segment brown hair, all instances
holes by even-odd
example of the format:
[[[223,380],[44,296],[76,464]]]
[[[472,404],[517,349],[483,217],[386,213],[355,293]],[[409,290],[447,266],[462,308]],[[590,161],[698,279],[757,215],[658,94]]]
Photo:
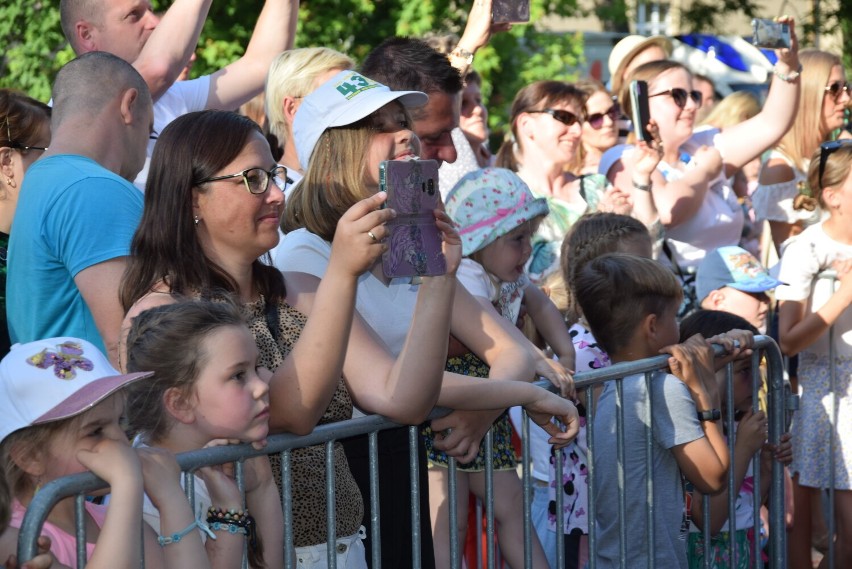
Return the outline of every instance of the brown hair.
[[[652,259],[617,253],[609,253],[592,260],[579,269],[574,283],[578,302],[595,338],[610,356],[619,352],[626,346],[642,321],[649,314],[660,316],[676,302],[680,303],[683,297],[681,284],[671,271]]]
[[[575,86],[585,94],[584,110],[587,117],[589,112],[586,106],[589,99],[595,94],[599,92],[611,97],[610,91],[599,81],[593,78],[585,78],[576,82]],[[567,169],[576,175],[581,175],[586,158],[585,144],[581,138],[581,143],[575,155],[574,159]]]
[[[575,283],[577,274],[589,261],[608,253],[620,252],[620,247],[628,241],[639,240],[646,241],[650,250],[652,240],[647,228],[639,221],[629,216],[604,212],[598,212],[582,216],[572,227],[562,242],[560,259],[561,271],[566,286],[568,298],[567,319],[572,322],[580,316],[580,309],[576,299]]]
[[[681,69],[692,75],[691,71],[687,67],[682,64],[672,60],[656,60],[641,65],[634,69],[619,90],[618,97],[620,105],[624,114],[629,117],[632,115],[632,106],[630,100],[630,83],[634,80],[640,80],[645,81],[650,84],[660,75],[665,72],[675,69]]]
[[[511,136],[504,141],[496,156],[495,166],[517,171],[520,165],[518,155],[523,153],[517,130],[517,119],[522,113],[537,110],[542,110],[557,104],[572,104],[579,108],[584,114],[586,94],[573,85],[561,81],[545,80],[535,82],[522,88],[516,95],[511,108]]]
[[[226,301],[186,300],[174,304],[165,305],[145,310],[133,319],[127,339],[127,372],[146,371],[155,372],[148,379],[131,384],[128,388],[127,413],[129,428],[134,435],[140,434],[147,443],[156,444],[164,438],[173,423],[164,405],[164,395],[170,388],[178,388],[187,399],[194,391],[194,386],[200,371],[206,364],[209,355],[206,351],[204,342],[209,335],[221,327],[230,326],[245,326],[245,322],[234,303]]]
[[[193,189],[197,187],[195,181],[212,176],[238,156],[254,133],[262,133],[257,124],[245,117],[229,111],[206,110],[183,115],[168,125],[159,136],[152,158],[145,192],[143,216],[131,242],[131,252],[120,288],[120,299],[125,312],[164,278],[171,292],[184,295],[203,294],[221,290],[231,293],[237,292],[237,285],[227,271],[207,257],[198,238],[193,218]],[[285,296],[283,277],[277,269],[257,260],[252,264],[253,280],[269,304]]]
[[[16,144],[26,146],[34,144],[37,140],[45,124],[49,124],[51,113],[51,108],[43,103],[28,96],[21,92],[12,89],[2,88],[0,92],[0,147]]]

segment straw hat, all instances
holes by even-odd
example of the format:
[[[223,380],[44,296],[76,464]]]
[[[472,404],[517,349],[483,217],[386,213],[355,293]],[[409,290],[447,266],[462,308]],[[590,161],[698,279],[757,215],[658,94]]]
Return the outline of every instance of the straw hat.
[[[651,46],[655,45],[659,47],[670,57],[673,47],[671,42],[667,37],[659,35],[648,37],[637,35],[629,35],[620,40],[613,48],[608,59],[608,68],[610,73],[613,92],[617,92],[621,86],[623,70],[638,53]]]

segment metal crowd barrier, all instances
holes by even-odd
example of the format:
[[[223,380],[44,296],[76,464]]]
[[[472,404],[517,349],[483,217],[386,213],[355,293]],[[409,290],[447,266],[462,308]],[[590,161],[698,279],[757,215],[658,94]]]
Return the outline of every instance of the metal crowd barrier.
[[[334,441],[368,433],[369,445],[370,496],[364,496],[371,519],[371,556],[373,569],[381,569],[381,556],[377,432],[400,426],[379,416],[369,416],[320,426],[307,436],[277,435],[269,437],[267,447],[259,451],[247,445],[217,447],[179,454],[177,460],[184,473],[185,489],[194,509],[194,471],[204,466],[237,461],[237,484],[243,489],[241,462],[247,458],[274,453],[281,453],[285,549],[292,551],[293,538],[292,495],[286,490],[292,487],[290,453],[292,449],[321,444],[325,445],[328,476],[326,480],[328,548],[329,568],[336,569],[334,512],[333,447]],[[28,560],[36,554],[36,540],[48,513],[60,499],[76,496],[77,551],[78,567],[82,569],[86,563],[84,509],[85,496],[95,490],[108,487],[106,483],[89,472],[61,478],[44,485],[32,500],[20,529],[18,549],[19,559]],[[769,440],[776,443],[785,429],[785,417],[789,402],[784,383],[781,353],[774,341],[759,335],[753,357],[753,398],[756,411],[761,381],[758,364],[763,354],[767,364]],[[769,503],[770,521],[769,568],[786,569],[786,535],[784,513],[784,470],[773,463]],[[593,387],[615,379],[620,400],[620,378],[641,373],[649,383],[653,372],[667,366],[667,355],[619,364],[604,369],[578,373],[575,377],[576,386],[590,394]],[[495,532],[493,502],[492,440],[490,431],[486,438],[486,494],[485,498],[487,549],[484,555],[488,569],[495,569]],[[525,567],[532,567],[531,544],[534,535],[530,520],[532,488],[529,447],[524,443],[522,470],[524,494],[524,525]],[[409,435],[412,520],[419,519],[418,450],[419,427],[409,426]],[[451,460],[449,493],[450,509],[450,558],[460,563],[460,546],[457,533],[456,508],[455,460]],[[590,487],[589,519],[594,521],[594,413],[591,405],[587,408],[588,463]],[[733,471],[733,427],[732,364],[727,371],[728,391],[727,418],[731,467]],[[653,479],[649,477],[647,483],[649,499],[648,530],[649,543],[653,543]],[[591,569],[595,569],[596,532],[594,523],[590,523],[589,545]],[[618,416],[619,462],[624,463],[622,416]],[[564,548],[560,533],[556,540],[559,566],[564,566]],[[413,551],[420,551],[419,524],[413,523]],[[557,527],[562,528],[562,492],[557,494]],[[759,455],[754,458],[754,485],[760,488]],[[733,491],[733,482],[729,480],[729,513],[733,513],[736,495]],[[650,460],[652,443],[650,421],[645,433],[648,441],[646,460]],[[709,498],[705,498],[704,527],[710,527]],[[525,415],[522,428],[524,442],[529,440],[529,421]],[[619,482],[621,520],[625,505],[623,485]],[[754,519],[759,523],[759,491],[754,502]],[[622,529],[621,566],[625,567],[624,530]],[[285,565],[288,569],[296,565],[292,555],[286,555]],[[755,539],[754,559],[760,559],[759,540]],[[735,532],[735,516],[729,516],[729,531]],[[557,461],[557,481],[562,479],[561,461]],[[412,560],[412,569],[420,569],[420,560],[416,558]],[[435,410],[433,418],[446,414],[447,410]],[[705,550],[709,550],[710,536],[705,533]],[[647,418],[653,417],[649,401],[646,407]],[[705,566],[710,567],[709,557]]]

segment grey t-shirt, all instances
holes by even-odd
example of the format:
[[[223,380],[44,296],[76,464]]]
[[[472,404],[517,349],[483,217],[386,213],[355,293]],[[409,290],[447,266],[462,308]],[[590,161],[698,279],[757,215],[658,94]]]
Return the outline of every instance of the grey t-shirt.
[[[647,392],[644,374],[623,379],[626,518],[619,521],[615,388],[614,382],[608,382],[600,397],[594,419],[594,463],[597,539],[597,567],[603,569],[619,567],[619,522],[626,526],[626,567],[647,567],[649,552],[647,514],[647,478],[651,472],[646,463],[646,408]],[[694,402],[686,386],[675,376],[659,372],[653,376],[651,384],[652,412],[655,541],[653,547],[657,567],[687,569],[686,542],[688,527],[684,517],[684,493],[681,474],[670,448],[704,437]]]

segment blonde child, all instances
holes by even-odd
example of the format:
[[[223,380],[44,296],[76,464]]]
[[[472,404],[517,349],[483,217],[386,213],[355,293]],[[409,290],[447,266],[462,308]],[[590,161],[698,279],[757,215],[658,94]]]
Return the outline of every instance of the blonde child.
[[[522,301],[529,317],[563,364],[573,367],[573,348],[560,313],[545,295],[536,286],[531,286],[523,268],[531,253],[531,238],[542,219],[548,212],[546,200],[534,197],[524,182],[514,173],[505,169],[487,168],[466,174],[448,194],[446,200],[447,212],[459,228],[464,258],[456,275],[465,287],[488,310],[495,310],[514,327],[520,314]],[[522,494],[520,481],[515,471],[516,462],[511,442],[511,430],[507,414],[503,414],[494,426],[494,459],[495,517],[499,532],[499,547],[510,567],[523,566]],[[427,450],[431,465],[429,473],[434,542],[438,566],[445,562],[449,536],[446,520],[448,470],[446,457],[431,445],[431,430],[426,428]],[[459,536],[463,543],[466,531],[468,487],[480,498],[484,498],[484,452],[471,463],[460,465]],[[469,375],[485,377],[488,370],[472,353],[448,359],[448,370]],[[533,539],[533,567],[547,567],[547,560],[538,540]]]
[[[575,370],[579,372],[603,368],[610,365],[609,356],[596,340],[576,300],[574,282],[579,270],[592,260],[605,254],[617,252],[652,258],[652,238],[647,228],[635,218],[613,213],[592,213],[580,218],[563,241],[560,259],[563,277],[569,292],[567,320],[572,323],[569,330],[576,356]],[[588,558],[588,483],[586,419],[586,410],[590,402],[581,394],[576,401],[580,419],[580,434],[569,446],[553,455],[554,459],[550,461],[550,474],[548,514],[548,530],[564,537],[565,569],[576,569],[584,566]],[[557,529],[556,492],[563,491],[563,525]],[[557,482],[556,460],[562,461],[562,483]]]
[[[128,388],[128,420],[131,431],[137,433],[136,446],[161,448],[178,453],[221,444],[248,442],[263,446],[269,429],[269,380],[272,374],[258,363],[258,349],[238,309],[229,303],[197,300],[162,306],[146,310],[134,318],[127,340],[127,370],[149,369],[154,373],[152,377]],[[216,539],[205,542],[212,567],[232,568],[238,566],[246,541],[251,567],[283,567],[283,518],[279,496],[268,459],[263,456],[245,461],[245,508],[229,467],[200,469],[194,484],[196,510],[202,512]],[[145,501],[144,520],[156,527],[159,515],[151,503]],[[231,522],[223,523],[222,518],[225,512],[231,512]]]
[[[195,529],[197,522],[179,485],[179,468],[171,454],[154,451],[136,451],[129,445],[120,422],[125,408],[123,388],[151,375],[145,371],[123,375],[114,369],[103,354],[89,342],[73,338],[53,338],[14,346],[0,365],[0,455],[13,494],[11,528],[19,528],[30,501],[42,486],[61,477],[90,470],[110,484],[111,501],[108,507],[86,501],[84,518],[87,541],[88,569],[138,569],[143,550],[146,568],[208,567],[207,559]],[[69,497],[58,502],[47,516],[42,533],[51,539],[50,551],[61,566],[76,567],[75,498]],[[156,528],[166,537],[184,533],[185,539],[168,541],[142,522],[142,498],[143,488],[160,512],[161,524]]]
[[[671,373],[657,372],[652,377],[649,393],[644,373],[625,377],[622,381],[623,442],[624,464],[619,465],[617,449],[617,393],[615,381],[607,382],[597,402],[594,427],[595,452],[594,497],[596,502],[597,568],[606,569],[622,566],[619,559],[622,524],[626,541],[623,545],[628,568],[648,565],[652,554],[658,567],[687,569],[683,482],[684,477],[703,493],[717,493],[726,482],[729,464],[727,448],[718,420],[720,400],[715,378],[713,352],[709,342],[698,334],[680,345],[677,313],[683,294],[681,285],[672,273],[651,259],[613,252],[590,261],[577,272],[574,283],[577,300],[595,338],[615,365],[668,353]],[[647,478],[645,401],[650,397],[654,412],[651,437],[654,491],[654,542],[649,542]],[[724,336],[710,339],[725,346],[732,356],[751,353],[746,347],[736,347],[732,339]],[[626,503],[626,518],[619,517],[619,492],[623,492]],[[619,467],[627,474],[620,485]]]
[[[764,411],[753,411],[753,378],[751,358],[743,358],[734,362],[732,388],[736,437],[734,447],[735,468],[732,473],[737,494],[735,509],[736,533],[731,536],[728,520],[728,488],[710,497],[711,568],[718,569],[748,568],[756,566],[751,554],[754,550],[754,540],[765,538],[765,533],[755,532],[755,528],[760,528],[761,520],[755,524],[752,505],[755,491],[752,458],[759,450],[761,459],[761,486],[758,490],[764,502],[768,496],[773,459],[788,465],[792,458],[791,434],[784,433],[777,447],[766,442],[768,423]],[[744,318],[728,312],[712,310],[699,310],[681,321],[680,333],[682,341],[698,333],[709,337],[725,333],[746,335],[741,341],[749,342],[760,332]],[[691,521],[688,548],[689,568],[698,569],[705,567],[705,558],[703,529],[703,494],[695,491],[692,496]],[[722,417],[726,416],[726,373],[724,368],[716,371],[722,404]],[[737,562],[729,558],[729,543],[733,539]]]
[[[792,426],[794,453],[791,469],[793,473],[796,522],[789,541],[791,566],[803,566],[810,557],[810,497],[831,486],[831,471],[834,470],[834,507],[837,525],[835,548],[838,559],[852,559],[852,453],[844,452],[852,443],[852,312],[848,309],[852,299],[852,183],[852,140],[823,143],[811,159],[807,178],[810,192],[829,217],[808,227],[788,244],[782,256],[779,279],[789,285],[776,288],[776,297],[779,301],[779,336],[781,349],[788,356],[799,354],[798,378],[801,391],[800,406]],[[815,277],[826,269],[835,269],[838,283]],[[829,328],[834,328],[834,346],[829,345]],[[831,453],[830,437],[835,437],[835,451]],[[831,383],[832,367],[835,371],[835,384]],[[831,417],[832,409],[836,409],[836,417]]]

